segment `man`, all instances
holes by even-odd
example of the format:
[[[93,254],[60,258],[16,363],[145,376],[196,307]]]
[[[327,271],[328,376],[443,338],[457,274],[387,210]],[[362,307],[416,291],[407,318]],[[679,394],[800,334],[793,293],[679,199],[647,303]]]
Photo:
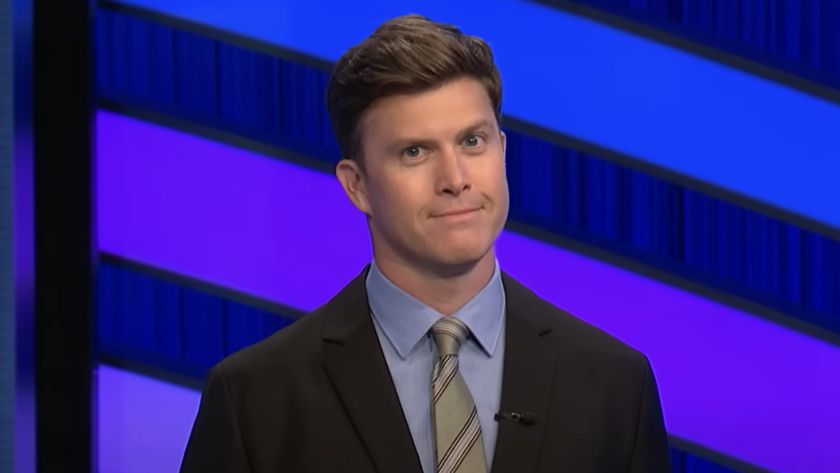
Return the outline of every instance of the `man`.
[[[328,106],[344,159],[336,166],[336,175],[352,203],[367,216],[375,261],[329,302],[279,333],[222,361],[211,370],[182,466],[183,472],[460,472],[664,472],[669,470],[666,437],[655,383],[647,358],[606,334],[547,303],[498,269],[493,245],[509,213],[505,169],[505,135],[500,129],[501,83],[490,49],[483,40],[462,34],[458,29],[412,15],[388,21],[339,60],[329,83]]]

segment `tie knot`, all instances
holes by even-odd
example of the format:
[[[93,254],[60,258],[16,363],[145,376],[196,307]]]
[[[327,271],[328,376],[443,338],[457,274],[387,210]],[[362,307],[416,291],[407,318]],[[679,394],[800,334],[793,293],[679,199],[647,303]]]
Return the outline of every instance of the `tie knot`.
[[[432,329],[440,356],[444,356],[457,355],[461,345],[467,337],[469,333],[469,329],[463,322],[456,318],[452,317],[442,317],[433,325]]]

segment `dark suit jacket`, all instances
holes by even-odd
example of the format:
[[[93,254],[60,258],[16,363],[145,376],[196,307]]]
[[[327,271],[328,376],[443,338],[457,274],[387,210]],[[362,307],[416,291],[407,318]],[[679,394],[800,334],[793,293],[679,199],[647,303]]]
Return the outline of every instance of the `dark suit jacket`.
[[[371,319],[364,282],[364,272],[325,305],[276,334],[223,360],[211,370],[183,461],[181,472],[338,472],[421,473],[420,463]],[[501,410],[534,414],[536,422],[531,425],[501,420],[492,468],[492,473],[565,472],[625,472],[654,473],[670,471],[667,444],[656,386],[647,358],[614,338],[547,303],[512,278],[503,274],[507,305],[506,337]]]

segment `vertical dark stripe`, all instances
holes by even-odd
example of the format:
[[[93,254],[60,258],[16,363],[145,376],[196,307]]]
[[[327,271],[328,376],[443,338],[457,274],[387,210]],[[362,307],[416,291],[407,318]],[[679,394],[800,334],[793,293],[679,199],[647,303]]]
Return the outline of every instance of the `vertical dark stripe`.
[[[92,80],[92,2],[34,2],[33,19],[34,46],[35,212],[36,321],[37,459],[39,472],[95,471],[95,392],[92,385],[94,320],[92,308],[95,252],[92,140],[93,133]]]

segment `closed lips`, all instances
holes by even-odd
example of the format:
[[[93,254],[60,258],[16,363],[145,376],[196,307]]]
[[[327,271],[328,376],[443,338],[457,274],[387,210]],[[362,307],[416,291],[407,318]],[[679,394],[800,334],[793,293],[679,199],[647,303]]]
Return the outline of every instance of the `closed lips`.
[[[433,217],[442,217],[459,215],[468,213],[480,210],[480,206],[479,208],[473,208],[454,210],[446,212],[433,215]]]

